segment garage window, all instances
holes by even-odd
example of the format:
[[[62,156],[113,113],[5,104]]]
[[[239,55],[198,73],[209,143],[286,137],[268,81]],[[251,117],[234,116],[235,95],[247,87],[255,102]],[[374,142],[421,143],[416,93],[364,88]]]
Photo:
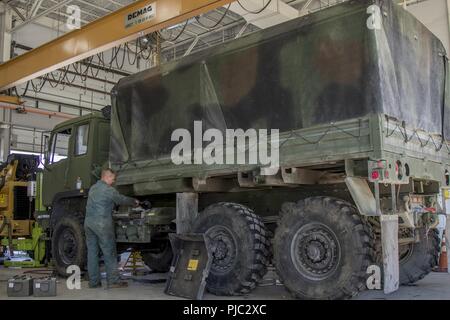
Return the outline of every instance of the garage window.
[[[89,128],[89,124],[85,124],[78,127],[77,129],[75,149],[75,156],[83,155],[87,153],[88,144]]]

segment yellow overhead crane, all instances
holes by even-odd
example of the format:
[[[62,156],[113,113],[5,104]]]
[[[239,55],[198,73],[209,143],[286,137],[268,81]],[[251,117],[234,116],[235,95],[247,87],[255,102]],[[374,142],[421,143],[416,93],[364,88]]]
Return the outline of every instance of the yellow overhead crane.
[[[121,9],[84,26],[80,29],[68,33],[58,38],[0,65],[0,92],[21,84],[50,72],[114,47],[122,43],[136,39],[143,35],[169,27],[196,16],[233,2],[235,0],[139,0]]]
[[[0,95],[0,104],[7,104],[16,105],[18,106],[23,104],[23,101],[18,97],[12,96]]]
[[[175,25],[201,14],[233,2],[235,0],[139,0],[121,9],[32,50],[0,65],[0,92],[1,92],[71,64],[147,34]],[[28,186],[27,182],[17,181],[5,177],[5,186],[0,186],[0,236],[7,237],[0,240],[0,246],[8,246],[11,251],[15,249],[32,252],[34,260],[25,262],[8,261],[8,266],[24,266],[33,267],[40,266],[45,255],[45,246],[41,240],[42,232],[41,228],[37,226],[32,227],[32,218],[14,221],[11,206],[13,202],[11,188]],[[27,111],[20,98],[0,94],[0,108],[13,108],[20,107]],[[0,172],[0,178],[14,175],[18,163],[12,163]],[[27,237],[22,239],[12,239],[18,236]]]

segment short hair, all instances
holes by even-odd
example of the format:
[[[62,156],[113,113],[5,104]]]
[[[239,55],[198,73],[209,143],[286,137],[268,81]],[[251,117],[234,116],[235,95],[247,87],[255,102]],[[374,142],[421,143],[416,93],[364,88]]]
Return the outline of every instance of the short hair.
[[[108,174],[116,175],[116,172],[110,168],[105,168],[107,169],[103,169],[101,175],[102,178]]]

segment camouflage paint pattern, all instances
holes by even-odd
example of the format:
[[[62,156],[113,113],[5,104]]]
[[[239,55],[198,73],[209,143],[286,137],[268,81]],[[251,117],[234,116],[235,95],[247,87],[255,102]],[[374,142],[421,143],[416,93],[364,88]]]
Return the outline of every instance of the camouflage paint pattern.
[[[374,144],[377,139],[371,135],[384,133],[373,129],[383,125],[383,118],[376,115],[387,115],[410,127],[445,136],[449,133],[448,100],[445,93],[447,82],[445,50],[440,41],[414,17],[391,1],[371,0],[354,0],[270,28],[176,61],[122,79],[113,90],[110,159],[113,166],[120,171],[118,185],[132,185],[136,194],[190,190],[190,182],[179,178],[232,173],[246,169],[250,166],[173,166],[168,155],[177,142],[171,142],[171,133],[178,128],[193,130],[194,120],[203,121],[204,128],[280,129],[291,142],[282,146],[280,157],[282,164],[306,165],[304,152],[313,152],[317,163],[338,155],[340,160],[357,156],[372,157],[382,154],[383,146]],[[329,123],[342,123],[343,128],[358,124],[360,137],[355,141],[346,140],[292,151],[292,131],[319,130],[330,130]],[[382,21],[381,30],[367,28],[368,7],[375,4],[380,8]],[[163,187],[159,184],[159,179],[171,181]]]

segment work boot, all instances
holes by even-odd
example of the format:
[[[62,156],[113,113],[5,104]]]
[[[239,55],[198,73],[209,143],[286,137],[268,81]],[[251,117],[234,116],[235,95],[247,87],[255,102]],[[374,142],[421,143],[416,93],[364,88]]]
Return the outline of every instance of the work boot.
[[[117,282],[112,284],[108,284],[107,287],[108,289],[119,288],[124,288],[128,287],[128,282],[122,281]]]

